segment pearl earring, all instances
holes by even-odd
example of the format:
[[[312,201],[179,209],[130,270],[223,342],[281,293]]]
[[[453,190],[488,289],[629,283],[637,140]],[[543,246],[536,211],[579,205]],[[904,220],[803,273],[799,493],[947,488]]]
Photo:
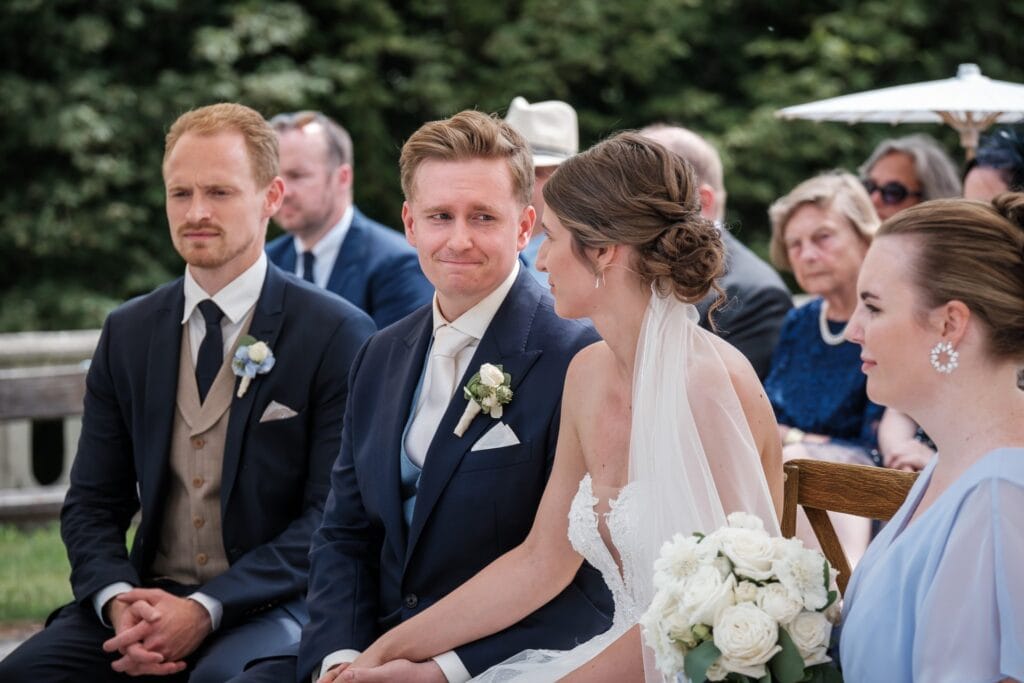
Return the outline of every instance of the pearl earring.
[[[939,341],[932,349],[930,353],[930,363],[937,372],[944,374],[950,374],[957,368],[959,354],[949,341]],[[944,363],[940,361],[941,354],[946,354],[948,360]]]

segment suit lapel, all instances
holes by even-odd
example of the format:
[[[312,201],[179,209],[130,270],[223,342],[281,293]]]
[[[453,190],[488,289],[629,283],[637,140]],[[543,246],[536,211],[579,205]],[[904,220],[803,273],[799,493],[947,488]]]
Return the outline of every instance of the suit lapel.
[[[234,486],[246,430],[249,424],[250,415],[257,397],[266,383],[257,378],[252,381],[247,391],[242,398],[233,397],[226,435],[222,469],[221,503],[222,515],[226,514],[227,502]],[[275,265],[269,263],[263,287],[255,308],[247,334],[267,344],[273,352],[277,350],[276,343],[280,331],[283,318],[283,301],[287,282]],[[234,378],[234,386],[237,391],[238,378]]]
[[[294,274],[296,269],[297,256],[293,240],[289,239],[283,246],[285,247],[281,253],[280,261],[277,265],[283,270],[288,273]]]
[[[395,557],[402,558],[405,553],[407,533],[405,521],[402,514],[400,456],[402,445],[402,440],[412,407],[413,396],[425,361],[426,350],[432,335],[432,310],[428,307],[421,312],[422,318],[404,338],[394,340],[390,349],[386,367],[387,385],[394,381],[399,391],[394,410],[381,411],[381,418],[376,428],[380,444],[379,452],[383,454],[383,463],[371,463],[383,476],[366,478],[371,482],[379,482],[380,488],[374,497],[387,502],[380,506],[383,522],[388,531],[387,538],[392,542]]]
[[[336,293],[349,300],[355,305],[362,307],[364,303],[358,300],[362,296],[356,296],[359,292],[358,282],[365,279],[364,272],[365,259],[363,253],[365,246],[364,234],[367,229],[362,223],[360,214],[355,209],[352,221],[338,252],[326,289]]]
[[[144,452],[141,458],[142,470],[139,474],[141,502],[143,509],[142,520],[157,520],[156,507],[162,500],[163,483],[166,474],[176,402],[181,342],[183,332],[181,323],[184,307],[183,279],[169,287],[166,295],[154,310],[146,368],[146,399],[143,416]]]
[[[521,268],[519,276],[483,337],[438,427],[426,456],[410,530],[406,563],[410,558],[426,522],[446,485],[471,447],[497,421],[484,414],[477,415],[462,437],[456,437],[453,432],[467,404],[461,389],[484,363],[500,364],[511,377],[511,387],[514,394],[524,378],[542,353],[540,349],[527,349],[527,342],[542,290],[525,268]],[[515,395],[507,410],[516,410]]]

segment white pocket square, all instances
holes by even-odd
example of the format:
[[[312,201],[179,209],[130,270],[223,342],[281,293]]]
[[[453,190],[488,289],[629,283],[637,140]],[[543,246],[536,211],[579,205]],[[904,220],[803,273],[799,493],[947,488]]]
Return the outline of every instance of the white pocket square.
[[[271,401],[268,405],[260,418],[259,422],[262,423],[290,418],[295,416],[299,413],[293,409],[276,401]]]
[[[521,443],[513,430],[503,422],[499,422],[489,430],[472,446],[471,451],[476,451],[492,449],[515,445]]]

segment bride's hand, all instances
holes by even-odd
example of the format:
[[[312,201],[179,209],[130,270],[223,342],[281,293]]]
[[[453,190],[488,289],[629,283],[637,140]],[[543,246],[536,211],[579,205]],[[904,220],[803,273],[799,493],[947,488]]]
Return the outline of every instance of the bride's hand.
[[[354,681],[360,683],[385,683],[391,681],[401,681],[411,683],[446,683],[447,680],[438,664],[432,660],[416,663],[402,659],[388,662],[380,666],[369,668],[356,667],[355,664],[346,669],[337,680],[342,681]]]

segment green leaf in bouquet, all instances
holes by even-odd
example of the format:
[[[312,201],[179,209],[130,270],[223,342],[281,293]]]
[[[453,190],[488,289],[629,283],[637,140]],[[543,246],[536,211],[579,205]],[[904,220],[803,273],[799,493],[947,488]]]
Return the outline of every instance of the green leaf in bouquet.
[[[239,338],[237,345],[240,347],[245,346],[250,346],[257,343],[257,339],[250,335],[246,334]]]
[[[825,605],[818,611],[823,612],[829,608],[838,598],[838,592],[834,590],[830,590],[827,595],[827,601]]]
[[[813,675],[809,678],[810,683],[843,683],[843,677],[841,673],[832,662],[812,666],[807,671]]]
[[[685,655],[684,664],[684,670],[687,677],[692,681],[705,681],[707,669],[718,659],[721,653],[712,640],[708,640],[692,650]]]
[[[776,681],[780,683],[800,683],[804,675],[804,663],[799,651],[786,630],[780,626],[778,630],[778,643],[783,649],[769,661],[770,669]]]
[[[772,675],[770,670],[767,670],[765,675],[759,679],[757,683],[773,683]]]

